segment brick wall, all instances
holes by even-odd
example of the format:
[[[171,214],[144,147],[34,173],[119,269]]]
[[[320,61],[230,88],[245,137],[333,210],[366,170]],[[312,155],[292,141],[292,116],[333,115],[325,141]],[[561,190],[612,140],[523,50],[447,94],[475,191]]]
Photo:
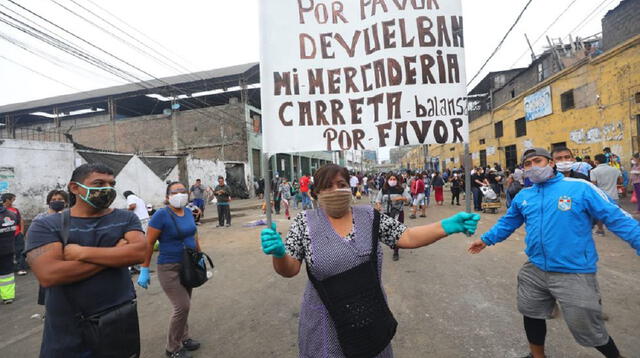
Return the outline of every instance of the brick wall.
[[[244,111],[241,103],[231,103],[226,105],[195,110],[180,111],[175,114],[177,124],[178,152],[188,152],[196,158],[214,160],[237,161],[248,161]],[[136,152],[173,153],[173,142],[172,121],[170,116],[162,115],[151,115],[119,120],[107,123],[102,122],[94,123],[87,121],[81,125],[72,127],[71,132],[75,141],[80,144],[99,149],[112,150],[131,153]]]
[[[614,9],[608,12],[602,21],[603,39],[603,51],[606,51],[635,36],[640,34],[640,6],[640,0],[624,0]]]

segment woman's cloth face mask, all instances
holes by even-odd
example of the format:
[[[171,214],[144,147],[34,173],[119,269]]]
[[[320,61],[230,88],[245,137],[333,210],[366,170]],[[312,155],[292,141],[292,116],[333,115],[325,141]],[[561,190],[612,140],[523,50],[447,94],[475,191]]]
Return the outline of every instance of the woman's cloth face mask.
[[[346,215],[351,206],[352,200],[352,192],[348,187],[343,189],[338,189],[331,191],[320,193],[318,197],[319,206],[324,209],[328,216],[335,218],[339,218]]]

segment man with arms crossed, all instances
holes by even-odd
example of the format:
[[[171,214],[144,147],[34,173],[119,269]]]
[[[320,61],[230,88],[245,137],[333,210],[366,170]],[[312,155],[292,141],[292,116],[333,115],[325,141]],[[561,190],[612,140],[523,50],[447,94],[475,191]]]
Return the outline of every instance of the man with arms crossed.
[[[33,222],[28,232],[27,259],[41,286],[46,289],[46,314],[40,356],[48,358],[87,357],[98,356],[84,340],[79,320],[81,315],[87,317],[136,300],[135,291],[127,267],[144,261],[147,244],[138,217],[131,211],[108,208],[116,198],[114,173],[109,167],[99,163],[81,165],[75,169],[68,185],[71,206],[68,244],[63,247],[61,214],[52,214]]]

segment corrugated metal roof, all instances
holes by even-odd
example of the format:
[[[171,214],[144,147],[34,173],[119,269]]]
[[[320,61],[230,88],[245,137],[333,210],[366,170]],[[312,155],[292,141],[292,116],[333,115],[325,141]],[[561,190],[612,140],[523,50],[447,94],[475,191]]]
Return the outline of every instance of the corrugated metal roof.
[[[33,110],[58,104],[68,103],[124,94],[143,91],[153,93],[153,89],[200,81],[200,79],[209,80],[233,76],[238,76],[243,74],[255,67],[259,66],[258,62],[244,64],[211,70],[160,78],[159,80],[153,80],[145,81],[146,87],[152,87],[149,89],[143,89],[139,83],[132,83],[77,93],[12,104],[0,106],[0,115],[15,112],[27,110]],[[194,77],[199,79],[194,81]]]

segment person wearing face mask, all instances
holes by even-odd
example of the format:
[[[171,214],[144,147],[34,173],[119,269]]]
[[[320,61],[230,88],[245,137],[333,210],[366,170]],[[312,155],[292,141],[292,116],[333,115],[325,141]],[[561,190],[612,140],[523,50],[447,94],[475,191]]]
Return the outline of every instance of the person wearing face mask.
[[[561,173],[566,177],[585,180],[589,182],[589,177],[573,169],[576,162],[572,152],[569,148],[563,147],[557,147],[552,150],[551,155],[556,167],[557,171]]]
[[[621,356],[612,338],[608,335],[602,314],[602,308],[596,274],[598,257],[591,230],[593,218],[603,220],[610,230],[629,243],[640,256],[640,223],[616,205],[608,195],[588,181],[566,177],[560,173],[554,173],[554,162],[549,152],[541,148],[533,148],[524,152],[522,159],[526,176],[534,183],[532,187],[522,189],[513,200],[509,209],[493,228],[469,246],[469,253],[477,254],[487,247],[502,242],[524,223],[526,223],[525,252],[529,258],[518,273],[518,309],[524,317],[524,325],[531,353],[525,357],[545,358],[544,348],[546,333],[546,319],[551,317],[556,300],[560,307],[567,325],[577,342],[582,346],[594,347],[606,357],[617,358]]]
[[[188,325],[188,319],[191,303],[192,289],[184,287],[180,281],[180,271],[182,264],[183,251],[185,246],[200,251],[196,224],[191,210],[186,207],[189,197],[186,186],[179,182],[172,182],[167,185],[165,203],[166,207],[158,209],[149,222],[147,233],[147,248],[144,261],[137,281],[138,285],[146,289],[150,283],[150,277],[149,268],[155,243],[159,240],[157,264],[158,280],[173,307],[173,312],[170,320],[166,348],[166,356],[173,358],[188,358],[192,355],[188,352],[200,349],[200,343],[190,337]]]
[[[46,199],[46,203],[48,208],[47,211],[39,214],[34,217],[33,221],[37,220],[51,214],[59,213],[67,207],[69,202],[69,198],[67,192],[63,190],[59,190],[55,189],[50,191],[47,195]]]
[[[402,187],[398,181],[398,176],[393,174],[389,174],[381,190],[379,191],[375,201],[376,209],[396,220],[401,223],[404,223],[404,206],[412,200],[408,190]],[[397,246],[393,248],[393,261],[399,261],[399,249]]]
[[[25,223],[20,211],[15,205],[16,195],[11,193],[3,193],[0,197],[0,203],[8,210],[14,213],[17,218],[17,222],[14,241],[14,257],[13,261],[15,261],[14,270],[18,276],[23,276],[27,274],[28,267],[23,254],[25,246],[24,231]]]
[[[82,164],[74,170],[68,185],[71,206],[70,210],[62,210],[61,215],[51,214],[33,221],[27,234],[27,259],[38,281],[46,290],[45,315],[40,357],[66,357],[139,356],[139,331],[134,289],[127,266],[143,263],[146,244],[139,219],[133,212],[109,208],[116,197],[114,171],[102,163]],[[100,326],[95,326],[94,321],[101,321],[105,317],[114,318]],[[93,317],[89,321],[82,317]]]
[[[379,247],[381,243],[391,247],[410,248],[414,249],[431,244],[451,234],[465,232],[471,234],[475,232],[480,217],[476,214],[460,213],[442,221],[423,226],[409,228],[395,219],[368,206],[351,206],[352,200],[347,169],[334,164],[327,164],[316,171],[313,195],[317,197],[320,208],[301,213],[295,218],[284,243],[274,225],[261,231],[262,250],[265,254],[273,256],[272,261],[275,271],[283,277],[292,277],[298,274],[304,260],[309,278],[305,291],[299,319],[299,357],[393,357],[390,342],[396,331],[397,323],[388,307],[380,279],[383,255]]]
[[[69,202],[68,195],[64,190],[60,190],[54,189],[47,194],[46,201],[48,208],[46,212],[38,214],[34,217],[33,221],[38,220],[46,216],[53,214],[59,213],[67,207]],[[45,304],[45,298],[46,290],[41,286],[39,286],[38,297],[37,302],[40,306]]]

